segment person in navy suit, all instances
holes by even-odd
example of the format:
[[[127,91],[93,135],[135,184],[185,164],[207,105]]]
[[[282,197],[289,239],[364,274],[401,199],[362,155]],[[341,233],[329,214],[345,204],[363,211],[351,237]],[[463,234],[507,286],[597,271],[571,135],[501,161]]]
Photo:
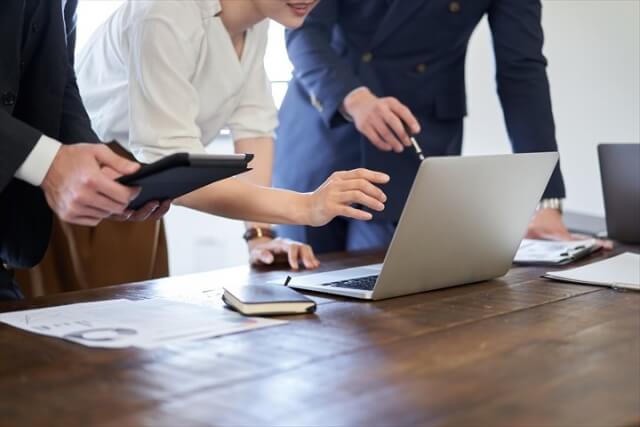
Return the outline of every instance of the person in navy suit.
[[[410,147],[409,134],[414,134],[426,156],[460,155],[463,136],[463,119],[466,114],[465,61],[470,36],[482,17],[487,14],[492,34],[497,70],[497,86],[509,136],[515,152],[557,151],[545,57],[542,53],[541,0],[322,0],[301,27],[286,33],[287,50],[294,67],[293,77],[281,107],[275,154],[274,185],[304,192],[317,187],[332,171],[364,167],[385,172],[392,177],[384,190],[389,197],[385,210],[367,224],[338,218],[323,228],[283,226],[281,231],[285,236],[312,244],[317,252],[364,249],[388,246],[419,164],[417,154]],[[529,228],[528,238],[572,239],[561,218],[560,203],[566,194],[559,166],[554,172]]]

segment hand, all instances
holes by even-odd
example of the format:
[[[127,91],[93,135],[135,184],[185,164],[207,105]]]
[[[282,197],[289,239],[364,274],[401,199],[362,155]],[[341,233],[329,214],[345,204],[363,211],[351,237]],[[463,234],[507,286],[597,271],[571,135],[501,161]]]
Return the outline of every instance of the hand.
[[[408,129],[414,134],[420,133],[420,125],[415,117],[408,108],[393,97],[378,98],[367,87],[351,92],[345,99],[343,105],[346,112],[352,117],[359,132],[366,136],[372,144],[382,151],[394,151],[398,153],[404,151],[404,146],[412,146],[407,130]]]
[[[174,200],[165,200],[164,202],[154,201],[149,202],[137,210],[126,209],[122,214],[115,214],[110,216],[109,219],[120,221],[130,221],[137,222],[149,220],[153,221],[160,220],[169,210],[173,201]],[[114,180],[118,178],[122,175],[105,165],[102,169],[106,176]]]
[[[528,227],[526,238],[532,239],[547,240],[565,241],[590,239],[590,237],[585,235],[571,233],[566,227],[563,221],[561,212],[557,209],[548,208],[539,210],[535,215]],[[597,244],[607,250],[611,250],[613,247],[612,241],[602,240],[597,240]]]
[[[301,261],[306,269],[315,269],[319,267],[320,263],[313,253],[313,249],[308,245],[291,240],[280,238],[272,239],[267,237],[251,239],[248,243],[250,254],[250,260],[251,264],[256,265],[264,264],[269,265],[273,264],[276,260],[275,256],[278,255],[286,254],[291,268],[295,270],[299,270],[299,262]]]
[[[56,155],[41,185],[48,203],[52,210],[63,220],[67,222],[83,225],[95,226],[103,219],[112,215],[119,215],[124,213],[128,204],[139,194],[139,188],[131,188],[117,183],[102,167],[107,166],[120,175],[130,174],[136,171],[140,165],[117,155],[106,146],[97,144],[75,144],[62,146]]]
[[[173,200],[166,200],[163,202],[153,201],[149,202],[137,210],[125,210],[124,214],[112,215],[108,218],[118,221],[128,221],[137,222],[150,220],[151,221],[156,221],[161,219],[169,210]]]
[[[360,168],[345,172],[335,172],[315,191],[309,194],[306,219],[305,224],[316,226],[325,225],[337,216],[342,216],[362,220],[372,220],[372,214],[350,206],[354,204],[360,204],[376,211],[384,211],[384,203],[387,199],[386,195],[373,184],[386,184],[390,179],[389,175]]]

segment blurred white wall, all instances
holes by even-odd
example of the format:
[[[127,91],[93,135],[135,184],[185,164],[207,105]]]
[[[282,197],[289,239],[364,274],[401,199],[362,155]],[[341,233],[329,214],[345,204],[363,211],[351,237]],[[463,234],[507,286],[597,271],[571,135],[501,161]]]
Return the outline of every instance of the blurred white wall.
[[[640,142],[640,0],[545,0],[543,4],[543,23],[546,41],[544,51],[549,63],[548,69],[561,163],[567,189],[566,209],[573,211],[598,215],[604,215],[596,147],[599,142]],[[469,100],[469,115],[465,123],[464,153],[470,154],[510,152],[510,148],[497,95],[494,76],[495,68],[489,28],[485,19],[472,37],[467,64],[467,85]]]
[[[570,210],[602,216],[603,210],[595,145],[600,142],[640,142],[640,0],[543,0],[543,23],[546,36],[545,53],[549,61],[549,75],[563,170],[568,194],[565,206]],[[240,237],[244,229],[241,223],[174,207],[166,217],[171,273],[179,274],[208,270],[247,262],[246,248]],[[495,88],[493,52],[487,22],[483,21],[472,38],[467,65],[467,77],[469,101],[469,116],[466,120],[464,150],[466,154],[508,153],[510,149]],[[82,47],[92,31],[121,4],[122,0],[80,0],[79,11],[78,47]],[[291,69],[284,50],[282,28],[272,25],[265,67],[273,81],[288,80]],[[211,152],[228,152],[232,150],[231,142],[224,137],[209,146]],[[278,104],[287,85],[275,84],[274,96]]]

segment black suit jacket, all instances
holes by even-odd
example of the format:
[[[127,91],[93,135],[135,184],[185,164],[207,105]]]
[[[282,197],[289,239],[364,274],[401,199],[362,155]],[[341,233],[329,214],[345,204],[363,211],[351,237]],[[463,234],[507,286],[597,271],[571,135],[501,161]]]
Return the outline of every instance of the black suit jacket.
[[[0,5],[0,259],[15,267],[27,267],[35,265],[42,257],[48,244],[51,226],[51,214],[41,190],[13,177],[40,138],[44,134],[65,143],[86,142],[99,142],[91,128],[89,118],[82,104],[73,69],[73,51],[75,47],[75,13],[78,0],[42,0],[40,7],[46,8],[43,22],[39,22],[30,30],[40,33],[36,43],[26,45],[34,51],[22,50],[23,19],[25,0],[1,0]],[[25,67],[23,55],[28,53],[31,59]]]

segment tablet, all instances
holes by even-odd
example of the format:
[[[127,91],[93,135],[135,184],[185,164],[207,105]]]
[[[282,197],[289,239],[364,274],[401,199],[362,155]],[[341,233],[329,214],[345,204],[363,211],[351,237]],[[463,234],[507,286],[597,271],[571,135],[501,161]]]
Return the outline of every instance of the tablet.
[[[175,198],[217,181],[249,171],[248,164],[253,158],[253,154],[217,155],[211,155],[176,153],[163,158],[151,164],[143,164],[141,168],[133,174],[120,177],[117,181],[124,185],[141,187],[141,193],[129,204],[128,208],[137,209],[151,201],[162,201]]]

